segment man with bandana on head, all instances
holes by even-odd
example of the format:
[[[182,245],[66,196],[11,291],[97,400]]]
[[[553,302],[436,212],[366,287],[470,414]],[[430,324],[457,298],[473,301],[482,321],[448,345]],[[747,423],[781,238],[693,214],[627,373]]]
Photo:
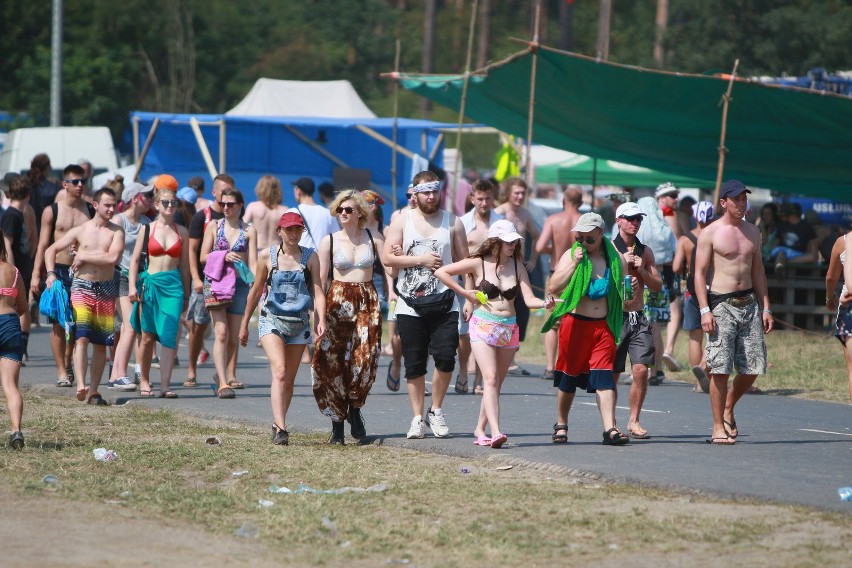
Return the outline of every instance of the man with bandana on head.
[[[455,294],[434,276],[434,271],[442,266],[462,259],[468,255],[464,228],[460,220],[452,214],[440,209],[440,183],[436,174],[424,170],[413,178],[411,191],[417,202],[417,208],[402,212],[393,219],[386,232],[386,239],[382,257],[385,266],[399,269],[396,315],[405,361],[405,373],[413,416],[407,438],[425,438],[427,425],[437,437],[448,437],[449,431],[441,406],[453,373],[458,342],[458,302]],[[432,404],[424,421],[425,379],[428,354],[433,356],[435,367],[433,376]],[[421,304],[433,300],[440,308],[429,314]],[[402,247],[402,255],[394,254],[394,247]]]

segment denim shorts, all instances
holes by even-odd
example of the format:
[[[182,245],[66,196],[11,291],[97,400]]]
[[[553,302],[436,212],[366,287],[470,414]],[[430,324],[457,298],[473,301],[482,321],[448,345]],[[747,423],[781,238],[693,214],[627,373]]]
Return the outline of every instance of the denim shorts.
[[[282,326],[276,324],[276,316],[262,311],[258,319],[258,331],[259,339],[271,334],[277,336],[283,340],[286,345],[303,345],[312,343],[312,337],[309,314],[305,313],[303,318],[307,323],[303,330],[294,335],[287,335],[281,329]]]
[[[701,324],[701,318],[697,298],[689,292],[684,296],[683,311],[683,320],[682,329],[686,331],[690,331],[702,329]]]
[[[231,304],[226,309],[226,314],[243,316],[247,305],[247,297],[250,290],[251,286],[238,277],[236,283],[235,292]]]
[[[24,349],[24,345],[19,317],[15,312],[10,314],[0,314],[0,358],[10,359],[17,362],[21,362]]]

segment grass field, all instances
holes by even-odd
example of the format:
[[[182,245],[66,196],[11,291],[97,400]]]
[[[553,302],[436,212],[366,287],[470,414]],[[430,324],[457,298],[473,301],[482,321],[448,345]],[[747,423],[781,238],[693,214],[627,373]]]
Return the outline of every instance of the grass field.
[[[53,519],[68,520],[68,536],[52,534],[51,547],[64,546],[62,538],[90,529],[93,505],[97,515],[109,520],[109,533],[79,536],[93,541],[92,558],[97,561],[97,541],[120,539],[126,559],[158,547],[144,534],[128,534],[129,520],[150,519],[180,536],[182,527],[196,527],[226,545],[239,527],[257,534],[257,541],[284,565],[367,566],[402,564],[437,566],[471,566],[636,565],[827,566],[849,564],[852,520],[848,515],[745,501],[734,501],[604,481],[522,466],[500,470],[501,461],[440,456],[381,446],[328,446],[324,434],[300,436],[300,443],[284,448],[270,446],[266,429],[188,417],[171,412],[116,406],[110,412],[30,391],[25,396],[28,432],[26,452],[0,451],[1,494],[13,495],[19,505],[0,523],[0,533],[14,534],[18,519],[34,514],[36,503]],[[269,493],[270,484],[295,489],[301,481],[317,489],[387,485],[385,492],[286,495]],[[170,557],[171,566],[191,566],[207,545],[195,535]],[[4,566],[34,565],[14,546],[4,552]],[[119,459],[108,464],[93,460],[92,448],[101,446],[115,450]],[[74,503],[85,503],[87,517],[81,520]],[[49,473],[58,476],[58,483],[48,485],[41,480]],[[107,565],[77,557],[75,565]],[[216,435],[222,445],[207,445],[206,437]]]

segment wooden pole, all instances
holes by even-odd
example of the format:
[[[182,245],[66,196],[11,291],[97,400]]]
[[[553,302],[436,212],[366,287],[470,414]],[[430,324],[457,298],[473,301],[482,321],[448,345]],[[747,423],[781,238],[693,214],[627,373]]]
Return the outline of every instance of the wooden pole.
[[[399,87],[399,81],[395,81],[393,88],[393,125],[392,138],[393,142],[391,172],[391,198],[393,210],[396,211],[397,207],[397,155],[398,133],[398,109]],[[398,74],[400,61],[401,43],[398,37],[395,42],[396,46],[395,55],[394,72]]]
[[[471,61],[473,45],[473,37],[478,6],[478,0],[474,0],[471,12],[467,53],[461,101],[460,104],[459,119],[456,146],[457,151],[454,172],[454,184],[449,187],[449,201],[451,209],[454,207],[456,194],[457,194],[460,175],[461,151],[461,145],[463,125],[470,72]]]
[[[719,209],[720,191],[724,169],[725,159],[728,150],[725,146],[727,118],[733,83],[735,79],[739,62],[739,58],[735,62],[732,73],[730,76],[727,90],[720,101],[723,106],[720,138],[720,142],[718,150],[719,155],[716,180],[714,195],[714,208]]]
[[[539,41],[539,32],[541,5],[540,0],[536,1],[535,24],[532,49],[533,50],[531,70],[530,91],[528,110],[528,128],[526,144],[525,175],[525,180],[528,187],[532,187],[533,183],[533,171],[531,153],[534,123],[534,115],[536,80],[537,66],[537,49]]]
[[[151,129],[149,132],[142,150],[136,160],[136,165],[133,180],[137,180],[145,159],[160,123],[159,117],[155,117],[152,123]]]
[[[205,141],[201,132],[199,123],[195,117],[190,118],[190,125],[203,158],[208,170],[209,175],[213,178],[215,178],[218,172],[217,172],[210,153]]]

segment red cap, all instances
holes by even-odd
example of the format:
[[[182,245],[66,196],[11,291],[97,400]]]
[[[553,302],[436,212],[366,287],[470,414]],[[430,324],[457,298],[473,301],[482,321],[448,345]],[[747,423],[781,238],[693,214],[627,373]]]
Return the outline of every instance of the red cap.
[[[278,225],[279,228],[286,228],[296,226],[304,227],[304,221],[302,216],[295,212],[289,211],[284,213],[279,220]]]

